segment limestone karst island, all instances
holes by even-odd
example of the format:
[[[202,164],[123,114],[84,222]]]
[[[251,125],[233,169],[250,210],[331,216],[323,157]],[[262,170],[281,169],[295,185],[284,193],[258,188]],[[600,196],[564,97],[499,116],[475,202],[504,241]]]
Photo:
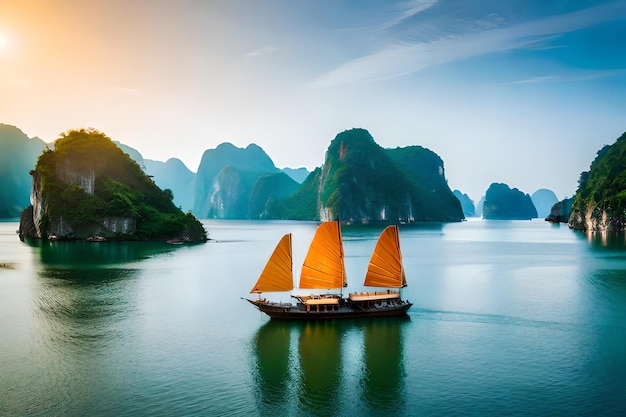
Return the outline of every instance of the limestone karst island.
[[[35,169],[31,171],[32,179],[31,205],[21,213],[19,231],[20,238],[99,240],[164,240],[176,242],[202,242],[207,240],[207,234],[202,224],[189,212],[185,214],[174,205],[172,191],[162,190],[142,170],[133,160],[100,131],[80,129],[66,132],[54,142],[54,149],[46,148],[38,158]]]
[[[434,151],[418,146],[389,149],[380,147],[367,130],[359,128],[342,131],[331,140],[322,163],[310,173],[302,167],[298,172],[278,169],[261,147],[251,144],[244,149],[226,142],[205,151],[197,173],[192,172],[179,160],[172,158],[166,162],[144,159],[138,151],[108,138],[105,134],[92,130],[70,130],[48,146],[38,138],[30,138],[14,126],[0,124],[0,175],[4,185],[0,191],[0,218],[21,218],[19,233],[21,238],[121,240],[168,240],[178,242],[205,241],[207,234],[197,218],[269,220],[276,219],[303,220],[338,220],[344,223],[427,222],[456,222],[476,216],[486,219],[521,219],[544,218],[549,221],[567,223],[571,229],[590,231],[620,231],[626,228],[624,189],[626,134],[599,150],[589,169],[580,174],[576,194],[559,202],[550,190],[539,190],[531,196],[506,184],[493,182],[477,205],[460,191],[450,192],[445,175],[444,162]]]

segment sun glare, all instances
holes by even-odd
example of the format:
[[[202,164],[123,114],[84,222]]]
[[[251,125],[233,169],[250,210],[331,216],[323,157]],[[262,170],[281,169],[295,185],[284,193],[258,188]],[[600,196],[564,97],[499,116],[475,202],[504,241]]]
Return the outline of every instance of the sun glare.
[[[4,32],[0,31],[0,52],[6,51],[9,47],[10,41],[8,34],[7,34]]]

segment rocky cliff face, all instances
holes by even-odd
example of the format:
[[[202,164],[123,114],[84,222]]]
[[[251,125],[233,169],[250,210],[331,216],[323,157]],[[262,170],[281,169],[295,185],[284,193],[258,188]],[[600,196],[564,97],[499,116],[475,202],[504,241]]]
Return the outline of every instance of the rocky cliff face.
[[[32,177],[32,189],[30,198],[31,204],[31,210],[25,210],[27,216],[31,216],[26,218],[28,226],[24,234],[28,235],[39,238],[43,237],[45,233],[41,228],[43,224],[43,214],[45,205],[42,193],[42,183],[41,172],[35,170],[31,171]],[[20,236],[24,235],[21,231],[22,226],[20,223]]]
[[[445,179],[443,161],[433,152],[418,146],[392,149],[383,149],[374,140],[366,129],[352,129],[338,134],[329,146],[321,173],[318,200],[319,215],[321,220],[336,220],[359,223],[380,222],[460,221],[464,218],[460,204],[449,188]]]
[[[257,218],[249,211],[251,194],[257,181],[265,175],[279,172],[269,157],[259,146],[252,144],[244,149],[236,147],[229,143],[222,143],[215,149],[208,149],[203,155],[196,177],[195,186],[194,213],[201,218],[236,219]]]
[[[620,232],[626,230],[626,215],[622,214],[609,213],[608,211],[596,206],[592,203],[582,207],[579,206],[577,210],[572,212],[568,220],[568,226],[573,229],[584,231],[611,232]]]
[[[20,238],[79,239],[105,238],[112,239],[177,239],[191,241],[206,241],[206,232],[202,226],[193,216],[184,214],[172,204],[171,195],[158,188],[151,179],[144,174],[142,169],[100,132],[80,130],[67,132],[55,144],[55,149],[45,151],[39,158],[32,176],[31,205],[22,212],[19,232]]]
[[[31,208],[27,209],[23,214],[24,226],[20,225],[18,233],[21,237],[26,236],[38,238],[67,239],[80,238],[88,236],[103,236],[119,234],[133,234],[136,230],[136,222],[134,218],[125,216],[103,216],[99,224],[77,224],[62,215],[47,217],[47,204],[43,192],[43,179],[40,171],[34,170],[32,174]],[[69,185],[75,185],[81,188],[85,193],[93,195],[95,190],[95,171],[89,168],[81,171],[73,170],[68,164],[56,169],[58,178]]]
[[[251,186],[243,174],[230,165],[223,168],[213,180],[213,186],[210,193],[208,210],[206,216],[210,218],[227,219],[246,218],[246,196],[249,192]]]
[[[568,223],[570,228],[585,231],[626,231],[626,132],[614,144],[605,146],[599,150],[596,157],[592,163],[588,172],[581,173],[579,181],[579,188],[576,193]]]
[[[399,219],[410,222],[413,218],[413,207],[411,201],[406,196],[410,188],[399,170],[366,130],[362,129],[353,129],[338,134],[328,148],[320,179],[319,217],[323,221],[336,220],[348,222],[368,223],[374,221],[386,221]]]

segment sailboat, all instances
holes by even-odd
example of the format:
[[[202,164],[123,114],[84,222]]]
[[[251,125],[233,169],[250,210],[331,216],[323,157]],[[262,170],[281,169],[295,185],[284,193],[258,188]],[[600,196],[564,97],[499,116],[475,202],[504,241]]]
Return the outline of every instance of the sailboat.
[[[285,319],[318,319],[391,316],[404,315],[413,304],[401,299],[399,290],[350,293],[347,298],[335,293],[303,295],[292,295],[296,303],[273,302],[261,297],[262,292],[285,292],[293,290],[293,267],[291,234],[286,234],[281,239],[274,250],[259,278],[249,293],[260,294],[257,300],[245,299],[272,318]],[[318,227],[303,264],[299,284],[299,289],[335,290],[347,287],[347,278],[345,270],[343,245],[340,224],[336,222],[323,222]],[[401,288],[406,286],[406,280],[399,243],[399,234],[397,226],[393,225],[387,227],[380,235],[371,258],[363,285],[374,287]]]

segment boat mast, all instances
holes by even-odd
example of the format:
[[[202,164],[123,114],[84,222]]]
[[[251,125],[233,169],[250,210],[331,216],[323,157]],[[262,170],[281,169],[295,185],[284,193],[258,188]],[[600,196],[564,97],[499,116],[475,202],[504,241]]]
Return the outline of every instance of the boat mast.
[[[338,230],[340,246],[342,263],[342,281],[343,285],[340,288],[340,298],[343,299],[343,288],[348,286],[347,285],[347,279],[345,270],[343,240],[341,228],[341,221],[338,221]]]

